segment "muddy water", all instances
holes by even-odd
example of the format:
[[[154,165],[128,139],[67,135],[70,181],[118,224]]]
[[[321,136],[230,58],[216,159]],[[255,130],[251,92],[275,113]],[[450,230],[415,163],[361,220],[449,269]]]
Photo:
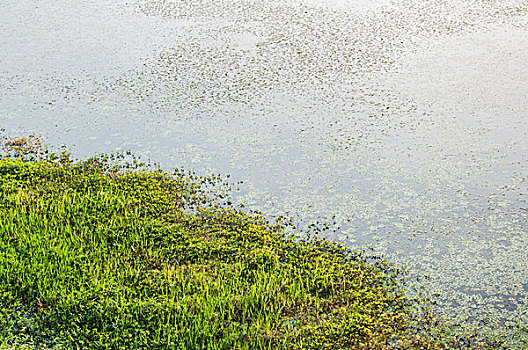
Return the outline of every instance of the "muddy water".
[[[528,321],[528,27],[527,1],[459,1],[427,2],[415,0],[376,1],[346,0],[167,1],[163,0],[135,1],[93,0],[65,1],[7,0],[0,3],[0,125],[10,135],[41,133],[51,142],[71,145],[78,156],[116,149],[131,149],[169,167],[182,165],[203,172],[230,173],[235,180],[245,180],[237,199],[272,214],[289,214],[309,220],[334,215],[342,229],[333,236],[349,245],[370,245],[394,261],[407,264],[411,271],[432,274],[427,287],[440,293],[440,310],[452,316],[492,317],[505,321]]]

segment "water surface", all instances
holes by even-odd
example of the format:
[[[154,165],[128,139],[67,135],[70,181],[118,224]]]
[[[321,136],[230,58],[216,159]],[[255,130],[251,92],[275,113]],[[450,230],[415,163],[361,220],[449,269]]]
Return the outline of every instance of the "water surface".
[[[134,1],[94,0],[67,1],[5,0],[0,7],[0,125],[10,135],[41,133],[52,143],[71,145],[78,156],[116,149],[131,149],[168,167],[184,166],[203,172],[231,173],[233,179],[245,181],[236,199],[273,215],[286,213],[308,220],[334,216],[342,229],[332,236],[350,245],[368,245],[397,262],[407,264],[411,271],[432,274],[427,287],[440,293],[441,310],[453,316],[493,317],[506,321],[528,321],[528,181],[528,13],[526,1],[461,1],[427,2],[415,0],[374,1],[338,0],[169,1],[165,0]]]

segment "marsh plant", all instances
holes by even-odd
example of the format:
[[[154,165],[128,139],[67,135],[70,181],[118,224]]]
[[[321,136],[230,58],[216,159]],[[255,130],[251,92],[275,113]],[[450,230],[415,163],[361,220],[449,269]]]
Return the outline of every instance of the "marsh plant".
[[[484,345],[475,338],[458,336],[451,332],[447,323],[435,318],[428,309],[427,296],[407,292],[405,271],[366,251],[352,250],[321,237],[295,234],[288,228],[287,220],[270,221],[258,213],[239,210],[226,196],[226,182],[219,176],[200,176],[180,169],[170,173],[144,164],[126,152],[75,160],[64,149],[54,154],[43,147],[39,137],[4,139],[0,167],[0,344],[7,348],[124,349],[436,349],[500,347],[500,343],[489,339]]]

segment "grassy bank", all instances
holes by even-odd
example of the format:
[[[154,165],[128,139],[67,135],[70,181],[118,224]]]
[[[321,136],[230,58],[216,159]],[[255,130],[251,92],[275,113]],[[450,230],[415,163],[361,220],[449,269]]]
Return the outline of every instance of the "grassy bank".
[[[467,338],[457,337],[430,316],[422,299],[410,296],[405,290],[405,276],[402,271],[384,260],[315,237],[295,236],[280,222],[270,223],[259,214],[243,212],[231,205],[217,185],[219,177],[201,177],[181,171],[170,173],[148,168],[122,154],[74,161],[66,154],[37,153],[38,138],[7,141],[0,163],[0,344],[9,348],[25,344],[38,348],[109,349],[164,348],[179,349],[422,349],[489,348]]]

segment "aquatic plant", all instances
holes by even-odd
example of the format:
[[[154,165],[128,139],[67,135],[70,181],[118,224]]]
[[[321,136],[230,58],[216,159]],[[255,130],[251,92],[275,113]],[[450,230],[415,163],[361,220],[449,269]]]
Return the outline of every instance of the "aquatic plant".
[[[410,295],[405,287],[405,274],[402,269],[364,251],[355,251],[320,237],[294,235],[283,221],[271,222],[259,214],[241,211],[229,202],[220,176],[200,176],[179,169],[171,173],[147,166],[128,153],[102,155],[80,161],[72,159],[66,151],[52,153],[42,148],[38,136],[4,142],[5,149],[0,161],[0,344],[7,346],[61,347],[76,349],[130,349],[134,348],[215,349],[428,349],[478,348],[477,342],[459,338],[448,332],[448,327],[429,313],[425,298]]]

